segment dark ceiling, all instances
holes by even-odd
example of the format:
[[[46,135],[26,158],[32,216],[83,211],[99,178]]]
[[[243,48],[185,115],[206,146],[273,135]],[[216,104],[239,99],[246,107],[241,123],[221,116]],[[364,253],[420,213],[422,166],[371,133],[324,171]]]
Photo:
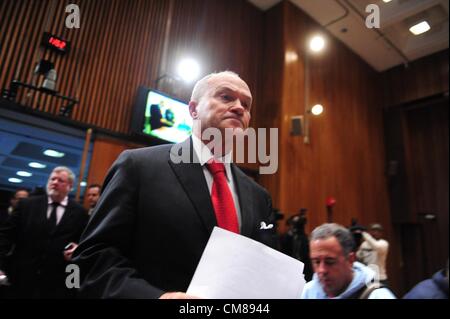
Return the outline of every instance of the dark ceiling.
[[[23,187],[33,190],[37,187],[45,187],[49,175],[53,168],[60,166],[66,166],[73,170],[76,176],[80,173],[81,162],[85,140],[81,137],[54,131],[54,127],[50,130],[45,128],[45,124],[40,126],[9,118],[0,116],[0,189],[12,191],[19,187]],[[59,158],[46,156],[42,153],[47,149],[50,149],[65,153],[64,157]],[[33,168],[28,165],[31,162],[38,162],[47,166],[41,169]],[[24,177],[17,174],[18,171],[30,172],[33,176]],[[11,178],[16,178],[23,181],[19,183],[13,183],[8,180]],[[89,163],[92,145],[89,148],[87,163]],[[85,169],[85,176],[87,176],[88,166]],[[75,186],[73,192],[76,192]]]

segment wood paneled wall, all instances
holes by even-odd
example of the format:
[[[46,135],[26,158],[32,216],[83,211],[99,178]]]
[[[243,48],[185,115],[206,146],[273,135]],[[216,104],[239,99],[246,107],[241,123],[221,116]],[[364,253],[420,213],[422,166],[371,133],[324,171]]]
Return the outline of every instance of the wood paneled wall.
[[[115,139],[102,136],[95,138],[90,166],[87,182],[88,185],[93,184],[98,184],[102,185],[104,181],[106,174],[113,163],[117,158],[124,150],[142,147],[143,145],[132,143],[125,143],[122,141]],[[87,199],[85,196],[84,201],[84,206],[88,209]]]
[[[449,91],[449,51],[448,49],[423,58],[410,63],[407,67],[403,66],[397,66],[387,71],[383,72],[383,80],[385,95],[384,105],[387,107],[395,106]]]
[[[317,56],[309,55],[310,88],[309,99],[311,106],[317,103],[324,104],[325,112],[317,117],[310,117],[310,144],[304,144],[302,136],[291,136],[290,131],[290,116],[304,115],[304,106],[305,85],[304,79],[305,67],[303,56],[307,38],[314,31],[324,31],[320,26],[288,1],[280,4],[269,12],[270,20],[266,35],[271,39],[280,38],[281,45],[270,46],[273,52],[265,54],[282,62],[279,66],[268,60],[265,79],[271,77],[271,82],[267,83],[263,91],[263,109],[265,121],[280,128],[280,166],[277,175],[263,177],[262,181],[267,185],[275,199],[275,205],[284,212],[294,214],[302,207],[308,208],[308,226],[309,230],[326,221],[326,208],[325,201],[328,196],[336,197],[337,202],[334,208],[333,220],[344,225],[349,225],[352,218],[357,218],[362,225],[377,221],[386,225],[390,223],[384,167],[384,155],[381,90],[379,75],[346,47],[328,35],[326,51]],[[291,57],[296,55],[298,59],[285,59],[287,51]],[[270,87],[274,87],[275,93],[271,92]]]
[[[262,29],[262,12],[245,1],[205,0],[63,0],[8,0],[0,2],[0,89],[8,88],[11,80],[15,79],[40,86],[42,79],[33,78],[33,72],[36,62],[42,58],[47,58],[54,62],[58,74],[57,87],[61,94],[77,98],[80,102],[73,112],[74,120],[122,133],[128,133],[134,99],[138,86],[156,86],[156,79],[164,73],[174,73],[179,58],[189,55],[200,60],[202,75],[224,69],[234,70],[246,79],[257,97],[261,66]],[[30,107],[57,115],[62,102],[38,92],[20,89],[18,101]],[[64,57],[44,52],[39,46],[44,30],[70,40],[72,48],[70,53]],[[65,27],[66,14],[65,9],[69,3],[77,4],[80,9],[81,25],[79,29],[69,29]],[[180,83],[167,87],[168,83],[159,82],[160,86],[168,93],[175,94],[187,101],[192,85],[182,88]]]

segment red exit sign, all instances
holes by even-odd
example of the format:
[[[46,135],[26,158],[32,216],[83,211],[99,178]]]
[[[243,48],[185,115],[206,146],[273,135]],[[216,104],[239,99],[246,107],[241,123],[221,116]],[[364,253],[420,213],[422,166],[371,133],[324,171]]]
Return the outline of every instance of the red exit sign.
[[[60,53],[64,54],[69,52],[70,46],[70,42],[67,41],[59,37],[46,32],[44,32],[42,39],[41,45],[47,48]]]

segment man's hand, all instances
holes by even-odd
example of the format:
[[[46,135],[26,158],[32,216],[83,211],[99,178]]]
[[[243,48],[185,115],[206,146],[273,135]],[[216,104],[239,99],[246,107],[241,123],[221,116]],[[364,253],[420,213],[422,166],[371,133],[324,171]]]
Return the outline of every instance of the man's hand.
[[[167,292],[169,293],[165,293],[158,298],[161,299],[200,299],[200,298],[190,295],[185,294],[187,293],[179,292]]]
[[[78,244],[72,242],[66,246],[66,248],[63,253],[65,261],[71,261],[72,257],[72,255],[75,250],[78,246]]]
[[[5,285],[9,285],[8,278],[5,273],[1,270],[0,271],[0,286]]]

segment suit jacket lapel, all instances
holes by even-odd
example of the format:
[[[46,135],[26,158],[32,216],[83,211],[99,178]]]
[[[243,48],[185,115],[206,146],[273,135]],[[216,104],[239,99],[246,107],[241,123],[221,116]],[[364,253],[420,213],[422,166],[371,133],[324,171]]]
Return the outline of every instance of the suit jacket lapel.
[[[73,209],[73,202],[70,200],[69,200],[67,205],[65,208],[64,213],[60,221],[57,225],[54,230],[54,232],[55,234],[58,230],[63,228],[67,226],[65,225],[69,225],[69,228],[72,223],[72,219],[74,216],[72,209]]]
[[[236,185],[236,190],[238,194],[239,201],[242,220],[241,230],[241,234],[248,237],[251,235],[254,225],[257,221],[254,220],[254,212],[253,214],[254,207],[251,194],[252,194],[251,187],[246,175],[233,163],[231,166],[235,183]]]
[[[193,204],[196,212],[199,216],[209,234],[217,224],[208,188],[201,165],[199,163],[196,159],[195,153],[192,146],[191,139],[189,139],[179,145],[178,151],[184,154],[176,153],[175,155],[173,150],[171,151],[173,156],[190,154],[186,159],[189,159],[189,163],[175,163],[169,158],[168,162],[176,175],[181,185]]]

